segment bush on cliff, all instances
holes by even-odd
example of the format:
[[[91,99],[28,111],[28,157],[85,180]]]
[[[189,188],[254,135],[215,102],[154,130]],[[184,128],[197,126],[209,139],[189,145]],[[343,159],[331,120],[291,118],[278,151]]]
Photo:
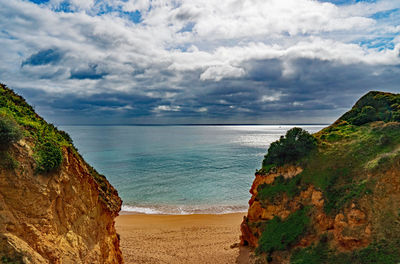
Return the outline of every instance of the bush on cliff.
[[[272,164],[279,166],[286,164],[290,164],[295,162],[304,157],[312,150],[316,148],[317,142],[315,138],[306,131],[300,128],[296,127],[287,131],[286,135],[281,137],[278,141],[273,142],[269,147],[267,155],[265,155],[263,162],[263,167],[267,167]]]
[[[292,178],[286,179],[282,176],[276,177],[272,184],[263,184],[258,187],[257,199],[263,203],[266,199],[271,202],[278,197],[284,193],[286,193],[289,198],[292,198],[299,193],[300,189],[299,190],[299,186],[301,179],[299,175]]]
[[[0,116],[0,150],[6,148],[11,144],[21,139],[22,135],[22,134],[17,124],[11,118],[1,115]]]
[[[257,249],[257,253],[271,253],[277,250],[285,250],[291,245],[296,242],[301,235],[306,231],[310,221],[308,214],[309,208],[305,207],[288,216],[287,219],[283,220],[276,216],[271,220],[267,222],[264,230],[259,240],[259,245]]]
[[[358,101],[351,110],[343,115],[340,119],[348,122],[351,124],[359,126],[373,121],[394,122],[392,121],[399,122],[400,120],[400,95],[396,95],[388,93],[378,92],[369,92]]]
[[[299,248],[295,250],[290,259],[290,264],[318,264],[322,263],[329,264],[341,264],[345,263],[360,264],[392,264],[399,263],[400,258],[400,254],[398,250],[398,245],[394,241],[386,242],[388,241],[373,242],[365,248],[358,250],[338,253],[334,250],[330,248],[326,241],[321,241],[316,245],[312,245],[306,248]]]
[[[59,168],[62,162],[62,153],[60,148],[55,142],[47,141],[39,146],[36,151],[35,155],[35,159],[37,164],[37,172],[42,173],[46,173],[54,170]]]

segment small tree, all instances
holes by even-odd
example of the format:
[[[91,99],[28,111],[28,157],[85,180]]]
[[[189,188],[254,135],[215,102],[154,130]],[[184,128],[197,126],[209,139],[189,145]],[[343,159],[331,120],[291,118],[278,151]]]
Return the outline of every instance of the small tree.
[[[287,132],[285,136],[281,136],[279,140],[272,143],[269,148],[268,152],[263,161],[263,168],[271,164],[274,164],[278,166],[281,166],[287,163],[292,163],[302,158],[303,157],[316,147],[317,143],[315,138],[306,131],[300,128],[296,127],[291,129]]]
[[[0,115],[0,149],[4,149],[8,147],[11,144],[21,139],[22,135],[22,134],[18,126],[15,121],[8,117],[3,115]]]
[[[59,168],[62,162],[62,153],[60,148],[57,144],[53,142],[47,141],[39,146],[35,154],[35,158],[37,165],[37,170],[38,172],[47,173],[54,170]]]

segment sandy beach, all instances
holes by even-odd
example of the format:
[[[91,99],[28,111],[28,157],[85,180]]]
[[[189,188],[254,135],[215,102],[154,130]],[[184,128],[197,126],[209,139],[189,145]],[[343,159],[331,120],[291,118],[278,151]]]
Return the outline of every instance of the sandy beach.
[[[125,263],[196,263],[235,263],[239,253],[239,247],[232,248],[229,246],[239,242],[240,228],[240,224],[245,213],[233,213],[235,214],[213,215],[121,215],[116,219],[116,228],[121,238],[121,245]]]

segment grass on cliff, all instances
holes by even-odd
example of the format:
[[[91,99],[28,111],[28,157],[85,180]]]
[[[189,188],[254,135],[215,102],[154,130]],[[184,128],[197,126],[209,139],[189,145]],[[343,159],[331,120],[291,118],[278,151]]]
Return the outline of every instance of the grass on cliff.
[[[71,138],[66,132],[59,130],[53,125],[48,123],[36,113],[32,106],[27,103],[24,98],[20,96],[4,85],[0,83],[0,137],[5,138],[12,143],[20,139],[21,137],[33,144],[33,156],[36,162],[37,167],[36,169],[38,173],[47,173],[58,169],[62,164],[62,148],[69,148],[80,159],[84,160],[79,154],[74,146]],[[98,184],[102,192],[100,192],[100,198],[106,202],[109,195],[115,192],[114,188],[109,184],[104,176],[100,174],[93,168],[87,164],[90,173]],[[7,162],[0,162],[0,166],[4,164],[3,168],[14,168],[13,157],[7,152],[2,154],[5,157],[7,157]],[[8,128],[8,132],[2,137],[2,125],[1,120],[7,120],[5,124],[13,129]]]
[[[389,241],[372,242],[370,245],[363,249],[349,252],[338,253],[334,250],[330,249],[326,241],[320,241],[317,245],[313,245],[309,247],[296,249],[292,255],[290,261],[291,264],[341,264],[345,263],[360,264],[396,264],[400,262],[399,244],[393,243],[393,241]]]
[[[72,141],[68,134],[59,130],[53,125],[46,122],[45,120],[35,113],[34,109],[20,96],[4,85],[0,84],[0,120],[0,124],[4,124],[9,127],[13,127],[14,134],[9,132],[7,137],[2,134],[2,139],[6,140],[10,143],[17,141],[22,137],[29,138],[34,144],[34,157],[37,164],[37,172],[44,173],[58,169],[62,162],[62,157],[61,146],[73,146]]]
[[[271,201],[276,197],[285,193],[292,198],[298,190],[310,184],[323,191],[325,199],[325,213],[334,214],[353,201],[373,192],[375,182],[367,178],[368,173],[378,170],[383,171],[388,166],[400,158],[400,125],[398,121],[400,116],[400,95],[375,92],[371,92],[360,99],[353,108],[332,125],[313,135],[313,140],[306,136],[309,147],[300,147],[301,151],[296,155],[290,155],[290,163],[300,165],[305,170],[294,180],[284,180],[277,178],[272,185],[265,184],[259,187],[257,199],[261,201]],[[295,140],[287,140],[288,135],[273,143],[263,162],[263,169],[257,173],[267,173],[273,166],[282,164],[272,157],[280,157],[280,151],[274,154],[275,148],[282,149],[293,148]],[[317,144],[315,151],[312,147],[314,140]],[[281,161],[286,160],[285,156]]]
[[[312,184],[322,190],[326,199],[325,206],[326,213],[334,213],[341,209],[352,201],[361,197],[372,193],[374,188],[375,182],[367,177],[368,173],[378,169],[384,171],[386,165],[390,165],[394,160],[400,158],[400,123],[394,122],[387,123],[381,122],[368,123],[361,126],[351,125],[345,121],[341,121],[336,124],[323,130],[315,135],[319,142],[319,147],[318,151],[310,155],[303,163],[304,170],[301,176],[303,184]]]
[[[276,216],[271,220],[266,223],[263,231],[261,236],[259,240],[259,245],[256,251],[258,254],[265,253],[271,253],[278,250],[286,250],[290,246],[297,242],[299,238],[308,228],[310,221],[308,214],[309,210],[308,206],[300,209],[288,216],[285,220],[281,220],[280,218]]]
[[[300,192],[300,187],[299,185],[301,180],[300,175],[286,180],[283,176],[280,176],[275,178],[274,182],[271,184],[263,184],[258,187],[257,201],[258,200],[262,202],[267,200],[267,201],[271,202],[275,199],[279,197],[284,193],[290,198],[292,198]]]
[[[324,209],[327,214],[333,216],[354,202],[364,197],[379,191],[376,187],[376,178],[367,176],[376,173],[381,174],[400,162],[400,95],[376,92],[371,92],[360,99],[353,108],[332,125],[313,135],[317,142],[317,148],[301,155],[293,164],[299,165],[304,169],[301,174],[292,179],[285,180],[279,176],[271,185],[264,184],[259,187],[257,199],[263,204],[274,202],[274,198],[285,194],[289,197],[295,196],[299,190],[305,188],[311,184],[323,192],[325,201]],[[296,264],[312,264],[316,263],[337,264],[345,263],[366,264],[380,263],[385,264],[391,264],[400,263],[400,243],[397,230],[391,226],[399,224],[397,215],[387,222],[381,221],[375,226],[374,241],[368,246],[362,249],[345,253],[339,253],[329,247],[325,240],[307,248],[298,249],[292,254],[291,263]],[[306,232],[308,223],[303,213],[296,212],[283,221],[276,217],[267,223],[259,241],[258,253],[269,253],[274,250],[288,250],[293,243]],[[258,173],[267,173],[274,164],[263,164],[264,170]],[[386,241],[381,239],[389,236],[394,236]]]

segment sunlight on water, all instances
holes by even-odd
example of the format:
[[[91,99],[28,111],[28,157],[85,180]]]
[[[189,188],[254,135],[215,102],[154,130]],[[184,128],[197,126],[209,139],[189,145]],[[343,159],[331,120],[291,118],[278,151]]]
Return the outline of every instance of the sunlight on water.
[[[270,143],[276,140],[293,126],[64,126],[60,128],[70,134],[80,152],[90,164],[94,166],[99,172],[104,174],[117,189],[123,201],[123,211],[151,214],[163,214],[222,213],[243,211],[247,210],[247,203],[250,197],[249,190],[253,180],[255,170],[260,168],[262,160]],[[323,126],[299,126],[311,132],[319,131]]]

